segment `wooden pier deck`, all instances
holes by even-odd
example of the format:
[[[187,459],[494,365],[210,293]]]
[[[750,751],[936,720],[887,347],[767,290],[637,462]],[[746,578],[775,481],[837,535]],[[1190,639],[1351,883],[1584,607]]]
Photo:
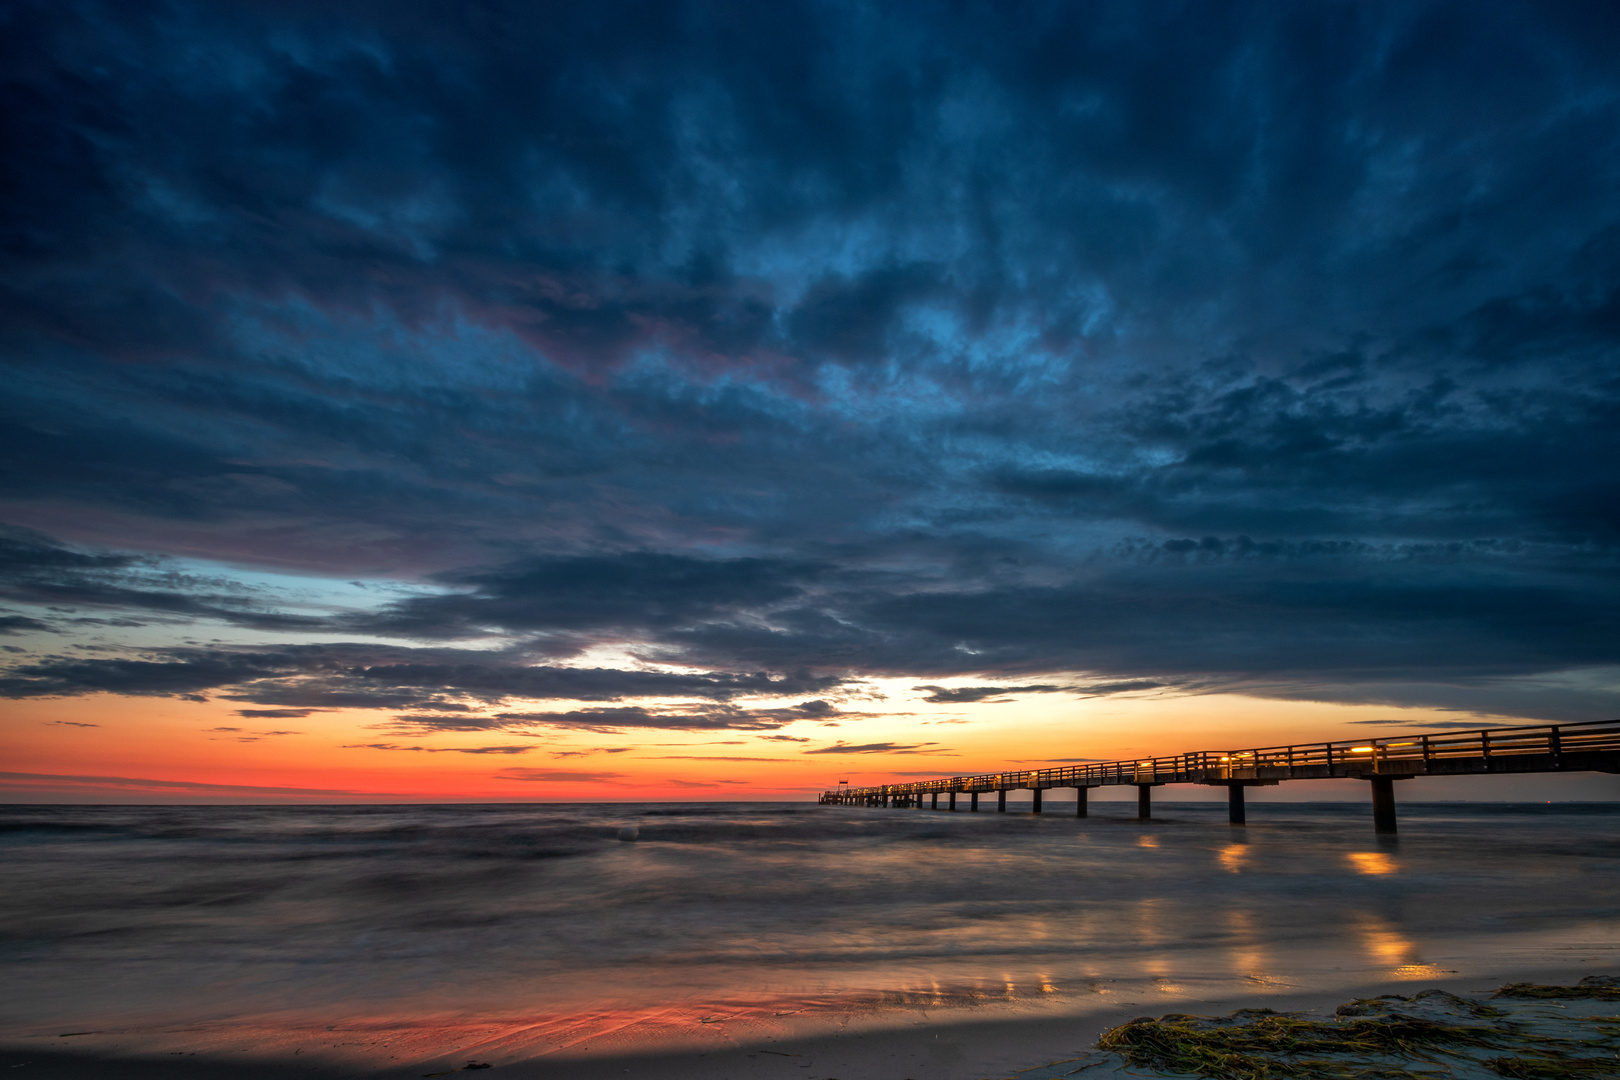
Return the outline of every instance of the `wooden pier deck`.
[[[1151,790],[1169,783],[1227,787],[1231,822],[1241,825],[1246,819],[1244,792],[1246,787],[1275,785],[1290,780],[1339,778],[1364,780],[1370,783],[1376,832],[1397,831],[1393,782],[1420,776],[1594,771],[1620,774],[1620,720],[1492,728],[1462,732],[1403,734],[1364,739],[1235,750],[1199,751],[1172,756],[1060,766],[1046,769],[959,776],[901,784],[833,789],[822,794],[819,803],[906,808],[938,807],[941,794],[947,797],[947,809],[956,810],[957,795],[968,795],[971,810],[978,811],[980,794],[997,793],[997,811],[1005,811],[1008,790],[1031,789],[1034,813],[1042,813],[1042,792],[1054,788],[1075,788],[1077,816],[1087,816],[1087,792],[1094,787],[1132,785],[1138,788],[1138,817],[1151,818]]]

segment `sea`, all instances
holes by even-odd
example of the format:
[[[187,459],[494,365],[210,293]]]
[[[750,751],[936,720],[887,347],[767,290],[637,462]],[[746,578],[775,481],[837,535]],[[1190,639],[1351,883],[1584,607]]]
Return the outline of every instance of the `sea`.
[[[459,1021],[520,1024],[542,1050],[586,1043],[609,1028],[656,1041],[681,1027],[743,1016],[951,1014],[1009,1002],[1082,1003],[1103,995],[1264,1005],[1267,995],[1383,985],[1557,966],[1620,974],[1620,804],[1402,804],[1399,837],[1376,837],[1365,805],[1252,802],[1246,828],[1227,824],[1225,803],[1160,803],[1150,821],[1136,820],[1134,804],[1094,802],[1086,819],[1060,804],[1045,814],[839,807],[803,803],[246,806],[8,806],[0,811],[0,1028],[13,1037],[188,1025],[291,1026]]]

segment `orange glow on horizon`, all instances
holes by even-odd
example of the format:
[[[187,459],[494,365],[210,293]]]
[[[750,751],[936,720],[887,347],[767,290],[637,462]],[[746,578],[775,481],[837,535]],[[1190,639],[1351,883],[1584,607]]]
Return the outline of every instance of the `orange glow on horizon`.
[[[1125,760],[1195,750],[1356,738],[1380,732],[1346,735],[1346,722],[1387,721],[1389,732],[1449,714],[1423,709],[1272,700],[1235,695],[1115,697],[1077,700],[1065,695],[1028,695],[1007,703],[924,705],[908,680],[873,680],[881,704],[846,704],[860,718],[806,719],[769,731],[622,729],[615,732],[539,727],[532,731],[441,732],[423,736],[386,731],[389,714],[353,709],[316,710],[303,717],[241,717],[241,703],[109,696],[13,702],[4,732],[4,798],[25,801],[291,801],[806,801],[845,778],[857,785],[1036,767],[1069,759]]]

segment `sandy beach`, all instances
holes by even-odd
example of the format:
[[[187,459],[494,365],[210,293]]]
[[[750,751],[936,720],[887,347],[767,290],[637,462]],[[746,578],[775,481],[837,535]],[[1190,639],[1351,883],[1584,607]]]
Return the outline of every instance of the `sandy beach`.
[[[298,1026],[210,1024],[188,1028],[12,1035],[0,1050],[0,1066],[11,1075],[65,1080],[230,1077],[261,1080],[317,1076],[394,1080],[489,1069],[507,1077],[555,1080],[613,1080],[626,1076],[658,1080],[979,1080],[1024,1077],[1155,1075],[1096,1048],[1100,1033],[1137,1017],[1180,1013],[1219,1016],[1250,1007],[1331,1019],[1335,1008],[1353,999],[1436,990],[1480,1000],[1507,982],[1573,985],[1615,959],[1593,954],[1564,965],[1504,966],[1434,980],[1377,982],[1331,990],[1228,986],[1220,998],[1198,996],[1214,988],[1167,985],[1103,986],[1091,999],[968,1005],[830,1008],[781,1017],[738,1005],[706,1017],[645,1017],[615,1028],[603,1017],[539,1018],[482,1023],[468,1020]],[[1613,1001],[1593,1006],[1615,1012]]]

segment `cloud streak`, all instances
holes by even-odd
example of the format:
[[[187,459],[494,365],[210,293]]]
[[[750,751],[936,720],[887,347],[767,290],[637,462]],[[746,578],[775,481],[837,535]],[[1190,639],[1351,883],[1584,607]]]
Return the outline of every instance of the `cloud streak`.
[[[809,755],[842,754],[939,754],[949,753],[946,749],[926,749],[939,745],[935,743],[901,744],[893,742],[880,742],[861,744],[846,744],[841,742],[831,746],[805,750],[800,752]]]
[[[580,770],[523,768],[509,768],[495,775],[496,780],[544,783],[610,783],[624,778],[624,774],[612,772],[596,772]]]

